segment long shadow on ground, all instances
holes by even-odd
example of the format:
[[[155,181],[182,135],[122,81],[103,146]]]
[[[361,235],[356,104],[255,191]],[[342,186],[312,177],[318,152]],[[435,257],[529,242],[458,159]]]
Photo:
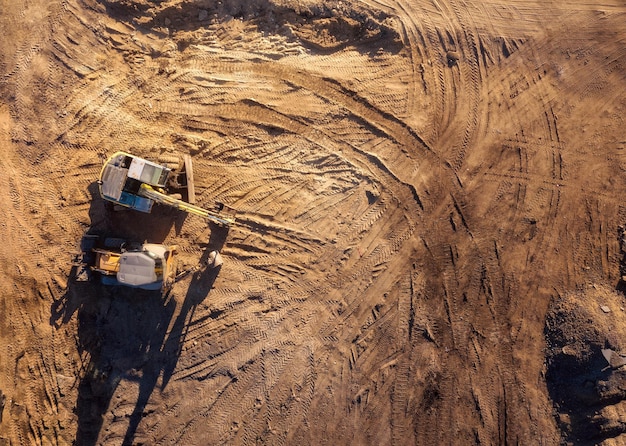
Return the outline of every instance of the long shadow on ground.
[[[141,419],[146,415],[145,408],[160,376],[162,376],[161,389],[165,388],[171,378],[180,357],[185,339],[196,308],[208,295],[219,273],[221,267],[209,269],[201,269],[193,275],[187,292],[178,314],[169,332],[165,333],[168,325],[156,327],[155,333],[163,333],[163,336],[157,335],[155,340],[158,342],[152,344],[153,351],[147,358],[142,367],[143,374],[139,384],[139,395],[134,409],[130,417],[129,426],[123,442],[124,445],[131,445]],[[209,253],[213,250],[220,250],[225,240],[227,231],[222,228],[214,228],[211,232],[211,239],[201,259],[202,266],[207,263]],[[175,304],[171,306],[171,300],[166,300],[162,312],[167,315],[168,324],[172,317],[168,309],[174,310]]]
[[[182,305],[178,305],[172,295],[119,286],[107,287],[97,281],[73,282],[77,270],[74,266],[70,275],[70,285],[64,296],[53,303],[51,310],[51,325],[58,326],[67,323],[76,313],[78,322],[78,347],[81,358],[87,358],[81,371],[76,408],[78,427],[74,445],[96,445],[102,433],[104,417],[119,384],[123,380],[138,382],[139,391],[123,442],[124,446],[132,444],[141,420],[148,415],[146,407],[161,375],[163,388],[169,381],[179,359],[189,322],[197,305],[205,299],[219,273],[219,268],[212,269],[202,268],[194,273]],[[111,215],[97,193],[97,187],[94,183],[89,189],[93,197],[90,215],[92,223],[88,233],[161,243],[173,225],[182,223],[184,216],[167,211],[162,215],[140,215],[132,210],[120,215]],[[212,227],[211,236],[201,261],[205,265],[209,251],[222,249],[228,230]]]

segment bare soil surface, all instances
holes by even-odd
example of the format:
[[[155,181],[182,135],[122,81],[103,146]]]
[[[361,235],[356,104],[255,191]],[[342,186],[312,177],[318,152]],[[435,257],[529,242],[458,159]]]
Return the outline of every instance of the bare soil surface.
[[[626,320],[618,226],[626,222],[623,192],[626,188],[626,8],[622,0],[580,1],[442,1],[178,0],[0,0],[0,207],[0,271],[0,445],[417,444],[623,444],[626,440],[626,377],[621,369],[607,369],[601,348],[625,352]],[[237,222],[228,230],[209,225],[203,219],[156,207],[151,215],[112,212],[99,197],[96,182],[103,160],[117,149],[162,162],[177,152],[193,155],[198,205],[209,207],[220,201],[237,211]],[[225,263],[219,270],[202,269],[178,282],[167,295],[74,282],[70,258],[86,232],[179,245],[179,268],[196,266],[213,249],[220,249]]]

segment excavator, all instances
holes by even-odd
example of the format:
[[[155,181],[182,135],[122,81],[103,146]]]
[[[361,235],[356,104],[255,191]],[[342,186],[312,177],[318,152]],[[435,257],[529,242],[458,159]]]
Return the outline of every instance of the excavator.
[[[229,227],[234,221],[234,217],[220,214],[224,207],[223,203],[218,205],[215,213],[195,205],[195,191],[193,179],[192,160],[189,155],[184,155],[183,161],[177,170],[124,152],[118,151],[109,157],[102,168],[98,182],[100,194],[102,198],[116,205],[146,213],[150,213],[154,203],[166,205],[191,214],[200,216],[221,226]],[[182,193],[169,194],[169,190],[184,190],[188,201],[182,201]]]

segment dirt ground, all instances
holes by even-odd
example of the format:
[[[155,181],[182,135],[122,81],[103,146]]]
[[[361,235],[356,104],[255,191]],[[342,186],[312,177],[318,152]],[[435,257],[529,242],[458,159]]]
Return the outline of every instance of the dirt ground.
[[[601,348],[626,353],[626,319],[618,227],[626,222],[626,7],[622,0],[581,1],[289,0],[0,0],[0,205],[4,216],[0,224],[0,387],[0,445],[419,444],[626,444],[626,371],[607,367]],[[182,152],[193,155],[198,204],[208,207],[219,201],[236,210],[238,221],[227,230],[157,206],[151,215],[111,211],[98,195],[96,181],[104,159],[118,149],[158,161]],[[202,269],[184,278],[166,295],[74,282],[70,260],[85,231],[179,245],[179,268],[196,266],[213,249],[220,249],[225,263],[220,270]]]

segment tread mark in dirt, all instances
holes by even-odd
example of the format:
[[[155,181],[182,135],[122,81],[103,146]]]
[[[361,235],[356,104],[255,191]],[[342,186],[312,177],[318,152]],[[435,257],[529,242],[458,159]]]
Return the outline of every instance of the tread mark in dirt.
[[[409,376],[411,364],[409,362],[412,330],[411,321],[411,289],[408,278],[403,280],[400,286],[400,293],[398,297],[398,320],[397,329],[398,349],[405,353],[400,359],[400,364],[397,369],[396,376],[392,393],[392,410],[391,412],[392,444],[401,444],[406,441],[407,431],[406,418],[408,398]]]
[[[469,112],[461,144],[453,159],[452,164],[455,170],[459,170],[464,162],[467,150],[472,139],[481,136],[476,134],[479,127],[478,104],[484,88],[484,81],[485,77],[482,73],[484,67],[480,64],[479,43],[480,38],[476,33],[474,22],[471,28],[465,25],[464,17],[472,18],[472,14],[462,14],[459,6],[456,0],[451,0],[451,5],[460,27],[463,31],[465,43],[468,47],[469,52],[466,59],[470,66],[470,74],[469,79],[462,79],[462,86],[469,86]]]

